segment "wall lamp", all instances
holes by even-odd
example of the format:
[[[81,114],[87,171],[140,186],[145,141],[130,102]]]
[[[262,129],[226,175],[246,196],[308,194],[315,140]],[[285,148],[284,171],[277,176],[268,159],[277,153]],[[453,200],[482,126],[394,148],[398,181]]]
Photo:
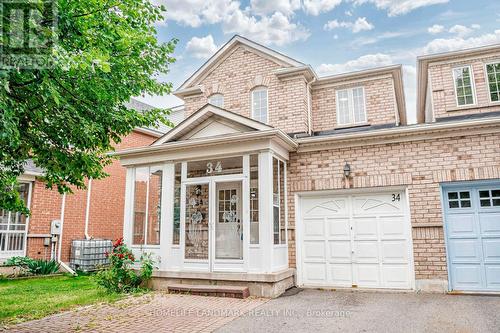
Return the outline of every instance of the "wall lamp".
[[[346,162],[343,169],[344,176],[347,178],[349,178],[351,173],[351,168],[350,164]]]

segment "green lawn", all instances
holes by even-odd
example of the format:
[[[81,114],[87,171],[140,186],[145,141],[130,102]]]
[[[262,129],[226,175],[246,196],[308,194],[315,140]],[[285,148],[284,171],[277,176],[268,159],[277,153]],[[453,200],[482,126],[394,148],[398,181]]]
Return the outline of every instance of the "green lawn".
[[[109,294],[97,287],[90,276],[80,276],[76,277],[68,276],[56,276],[51,277],[11,280],[0,280],[0,324],[11,324],[19,322],[41,318],[50,314],[69,309],[78,306],[101,302],[110,302],[121,298],[123,296],[116,294]]]

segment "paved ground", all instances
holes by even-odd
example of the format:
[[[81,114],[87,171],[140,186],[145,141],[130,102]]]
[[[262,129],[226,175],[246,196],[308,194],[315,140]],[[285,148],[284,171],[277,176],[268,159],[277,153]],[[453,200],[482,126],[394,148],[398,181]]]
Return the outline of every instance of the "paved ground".
[[[314,332],[457,332],[461,333],[474,332],[500,332],[500,296],[452,296],[431,294],[355,292],[343,291],[295,290],[299,293],[272,300],[250,298],[245,300],[185,295],[173,295],[154,293],[145,296],[132,298],[110,305],[91,306],[11,327],[12,332],[121,332],[248,332]]]
[[[455,296],[451,295],[387,293],[305,290],[293,296],[282,297],[270,301],[251,312],[254,316],[243,317],[233,321],[221,328],[217,332],[328,332],[456,332],[462,333],[471,332],[500,332],[500,296]]]
[[[234,319],[269,301],[265,299],[254,299],[250,298],[243,300],[239,299],[169,294],[153,293],[145,296],[129,298],[111,305],[104,305],[90,306],[52,316],[39,320],[24,323],[10,328],[8,332],[95,332],[118,333],[139,332],[143,333],[152,332],[211,332]]]

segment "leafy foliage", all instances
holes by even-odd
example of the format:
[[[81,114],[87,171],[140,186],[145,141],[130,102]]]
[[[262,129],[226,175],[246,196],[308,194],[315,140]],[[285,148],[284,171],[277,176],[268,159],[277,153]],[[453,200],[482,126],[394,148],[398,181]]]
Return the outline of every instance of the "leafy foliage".
[[[153,126],[161,122],[171,125],[164,117],[169,111],[156,109],[141,113],[124,107],[131,97],[147,94],[162,95],[171,92],[171,83],[160,81],[168,71],[169,65],[175,60],[171,55],[177,42],[176,38],[162,44],[157,39],[154,23],[163,19],[164,8],[154,5],[148,0],[55,0],[57,9],[57,26],[58,38],[50,55],[52,67],[27,69],[22,68],[0,69],[0,208],[28,213],[16,190],[17,177],[23,173],[26,161],[32,159],[34,163],[45,171],[44,180],[49,188],[56,187],[62,193],[71,192],[72,188],[84,188],[86,178],[99,179],[105,177],[104,167],[110,163],[109,151],[136,127]],[[29,23],[37,26],[41,32],[49,28],[46,21]]]
[[[48,260],[34,259],[27,257],[13,257],[8,259],[5,263],[6,266],[16,266],[21,267],[27,270],[30,274],[37,275],[46,275],[53,274],[58,272],[60,266],[58,262],[54,260]]]
[[[124,243],[122,238],[114,242],[112,252],[108,254],[110,261],[110,267],[105,268],[97,272],[95,276],[97,283],[109,292],[123,293],[124,292],[130,292],[138,290],[142,284],[146,283],[151,278],[153,270],[154,263],[150,255],[145,254],[140,258],[141,268],[137,273],[132,267],[135,260],[134,256]]]

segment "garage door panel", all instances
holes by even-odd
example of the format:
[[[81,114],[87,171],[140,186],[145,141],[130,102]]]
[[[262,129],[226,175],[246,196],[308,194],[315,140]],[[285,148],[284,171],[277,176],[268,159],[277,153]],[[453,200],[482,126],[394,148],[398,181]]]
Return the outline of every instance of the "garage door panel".
[[[368,214],[370,215],[375,214],[400,213],[404,211],[404,206],[403,193],[397,192],[393,193],[377,194],[370,196],[358,196],[354,197],[354,216],[358,216]],[[395,195],[394,202],[393,199],[393,194]],[[397,198],[399,194],[399,202]]]
[[[350,240],[348,241],[330,241],[328,242],[330,251],[329,258],[330,262],[339,262],[350,263],[352,259],[351,258],[351,247]]]
[[[496,290],[500,290],[500,265],[485,265],[486,277],[486,282],[487,288]]]
[[[316,259],[325,260],[326,258],[326,253],[325,242],[321,240],[317,241],[310,240],[304,242],[304,258],[307,260]]]
[[[407,229],[407,223],[404,216],[396,216],[392,217],[383,217],[379,218],[379,225],[381,237],[384,239],[406,239]]]
[[[476,237],[478,232],[476,224],[474,217],[474,214],[458,214],[454,215],[450,215],[448,218],[447,225],[448,231],[450,238],[472,237]]]
[[[444,191],[445,225],[448,264],[450,275],[451,289],[455,290],[492,291],[500,291],[500,207],[493,206],[496,197],[495,186],[493,187],[471,183],[469,185],[465,185]],[[462,193],[466,193],[467,197],[462,197]],[[499,181],[491,181],[496,184]]]
[[[354,256],[353,258],[356,263],[379,263],[378,245],[378,241],[358,241],[354,243]]]
[[[350,263],[348,264],[334,264],[330,265],[330,278],[329,280],[332,286],[352,287],[352,269]]]
[[[390,265],[384,264],[382,267],[382,276],[383,284],[395,286],[402,288],[410,288],[409,283],[410,278],[409,277],[409,273],[408,269],[406,265]]]
[[[454,285],[459,289],[479,289],[483,286],[482,279],[482,269],[481,265],[467,264],[456,264],[453,268],[453,273]]]
[[[307,237],[311,237],[316,236],[321,238],[324,237],[325,231],[325,223],[323,218],[307,218],[305,219],[304,220],[304,235]]]
[[[376,288],[381,286],[380,275],[380,268],[378,264],[355,264],[355,268],[357,280],[357,286],[360,287],[372,288]]]
[[[484,262],[487,263],[500,263],[500,238],[496,239],[484,239],[483,242]]]
[[[327,278],[327,271],[326,264],[324,263],[304,263],[305,282],[320,283],[324,283],[324,282]]]
[[[354,284],[361,288],[411,288],[412,284],[410,242],[411,236],[407,209],[403,206],[405,201],[401,193],[400,202],[391,203],[392,197],[390,192],[381,194],[359,195],[340,197],[336,196],[319,198],[311,198],[301,201],[302,223],[304,224],[301,244],[302,270],[301,274],[304,285],[335,287],[350,287]]]
[[[499,237],[500,239],[500,213],[495,214],[491,213],[484,213],[479,216],[480,226],[481,232],[484,237]]]
[[[327,219],[328,230],[328,234],[331,238],[350,239],[350,231],[349,220],[348,218],[336,219],[328,218],[330,219]]]
[[[314,215],[323,216],[347,215],[347,206],[345,198],[333,198],[331,199],[306,199],[303,201],[302,208],[305,213],[309,216],[316,216]]]
[[[408,256],[408,246],[406,241],[383,241],[381,246],[382,250],[382,263],[409,263]]]
[[[372,217],[368,217],[366,218],[355,218],[352,220],[354,233],[354,237],[357,241],[357,239],[378,239],[378,231],[376,218]]]
[[[475,263],[480,263],[482,259],[481,252],[480,244],[479,240],[475,239],[449,239],[450,256],[451,262],[456,263],[468,263],[466,262]]]

